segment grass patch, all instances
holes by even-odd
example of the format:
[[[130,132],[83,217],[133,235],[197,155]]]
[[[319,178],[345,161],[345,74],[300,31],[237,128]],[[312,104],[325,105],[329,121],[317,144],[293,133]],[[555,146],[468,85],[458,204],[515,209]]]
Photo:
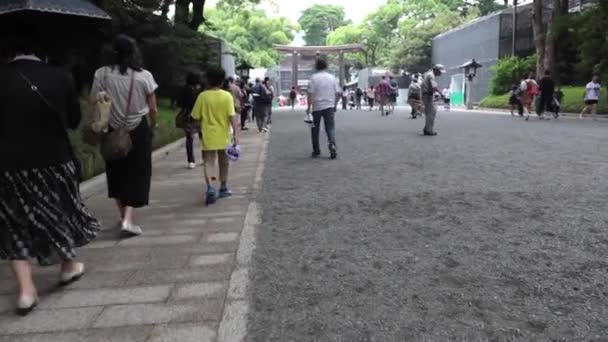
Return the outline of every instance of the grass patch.
[[[99,147],[88,145],[82,141],[82,133],[81,129],[90,122],[90,112],[88,103],[82,101],[83,117],[83,122],[78,130],[70,132],[70,137],[74,150],[82,165],[82,175],[84,180],[89,179],[105,171],[105,163],[99,152]],[[173,142],[183,137],[183,130],[175,128],[174,118],[177,112],[173,109],[169,108],[169,100],[159,100],[158,127],[155,132],[153,143],[153,148],[156,149]]]
[[[580,113],[584,106],[583,96],[585,91],[584,87],[563,87],[562,90],[564,97],[561,104],[561,111],[565,113]],[[510,107],[508,103],[509,95],[505,94],[506,95],[491,95],[483,99],[480,103],[480,107],[486,108],[509,109]],[[608,114],[608,102],[606,98],[605,90],[602,90],[602,93],[600,97],[600,102],[598,108],[598,113],[604,114]]]

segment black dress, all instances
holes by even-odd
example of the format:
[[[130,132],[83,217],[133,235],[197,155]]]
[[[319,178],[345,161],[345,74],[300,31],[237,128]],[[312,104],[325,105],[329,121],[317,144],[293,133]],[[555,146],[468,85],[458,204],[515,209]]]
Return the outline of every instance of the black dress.
[[[149,205],[149,195],[151,186],[152,164],[152,132],[145,117],[135,130],[130,131],[132,143],[132,148],[127,157],[119,160],[110,161],[106,161],[106,173],[109,197],[120,200],[122,205],[137,208],[143,207]]]

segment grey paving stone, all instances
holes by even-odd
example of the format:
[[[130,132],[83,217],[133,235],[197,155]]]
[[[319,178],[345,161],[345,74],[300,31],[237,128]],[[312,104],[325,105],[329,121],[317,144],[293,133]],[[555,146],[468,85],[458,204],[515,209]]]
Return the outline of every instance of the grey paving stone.
[[[127,285],[147,285],[173,283],[181,282],[206,281],[211,281],[226,280],[230,279],[232,269],[232,265],[219,265],[215,266],[198,268],[190,268],[167,270],[140,270],[135,273],[132,278],[127,281]]]
[[[0,295],[0,313],[8,312],[13,310],[15,305],[15,295]]]
[[[113,247],[119,242],[116,240],[97,240],[81,248],[86,249],[92,249],[109,248]]]
[[[221,243],[209,243],[205,242],[203,243],[197,243],[184,245],[180,245],[179,248],[163,246],[159,246],[152,251],[150,255],[152,257],[162,257],[174,255],[210,254],[227,253],[235,253],[239,245],[235,242]]]
[[[97,271],[85,273],[85,274],[80,280],[69,285],[66,289],[86,289],[103,288],[123,286],[130,277],[134,274],[134,270],[126,270],[128,271],[110,272],[99,272]]]
[[[95,317],[102,311],[102,307],[90,307],[88,308],[80,308],[49,310],[36,310],[25,317],[19,317],[11,314],[0,316],[0,333],[10,335],[43,332],[55,332],[80,329],[86,328]]]
[[[212,223],[219,224],[223,224],[236,222],[237,220],[237,218],[231,217],[227,217],[223,218],[216,218],[212,219]]]
[[[178,300],[182,299],[199,298],[201,297],[206,298],[222,298],[226,292],[227,284],[226,282],[203,282],[199,283],[192,283],[178,284],[173,291],[172,299]]]
[[[95,271],[117,271],[143,269],[155,269],[178,268],[184,267],[188,263],[189,259],[187,255],[166,255],[162,257],[154,257],[150,255],[145,256],[145,257],[137,259],[132,262],[128,262],[109,264],[95,265]]]
[[[29,334],[20,336],[0,336],[0,342],[143,342],[147,340],[151,334],[154,328],[153,326],[140,326],[136,327],[121,327],[102,329],[93,329],[56,333]]]
[[[196,236],[190,235],[174,235],[172,236],[165,236],[157,237],[159,236],[147,237],[143,236],[121,241],[118,245],[119,247],[140,246],[168,245],[180,244],[195,241]]]
[[[243,211],[212,211],[214,212],[208,211],[210,212],[206,212],[192,213],[190,215],[191,217],[204,218],[214,218],[223,217],[242,216],[246,213]]]
[[[188,324],[175,324],[159,326],[155,327],[148,342],[210,342],[215,341],[216,336],[216,332],[214,328],[196,323],[190,323]]]
[[[157,286],[122,288],[83,290],[65,292],[48,300],[44,300],[41,304],[41,308],[63,308],[74,307],[103,306],[119,304],[141,303],[160,302],[166,300],[169,296],[172,285]]]
[[[230,253],[224,253],[222,254],[211,254],[207,255],[193,256],[190,262],[190,266],[209,266],[221,264],[226,264],[231,262],[234,257],[234,255]]]
[[[237,241],[239,237],[238,233],[231,232],[229,233],[217,233],[211,234],[205,237],[206,241],[211,243],[222,242],[232,242]]]
[[[214,299],[210,299],[196,304],[145,304],[123,305],[107,307],[95,321],[92,326],[98,328],[108,327],[138,325],[153,324],[160,324],[178,322],[187,322],[218,321],[220,317],[222,308],[222,301]]]
[[[206,219],[189,219],[175,220],[177,221],[172,222],[171,226],[173,227],[180,226],[195,226],[200,227],[205,225],[208,223],[208,219],[204,218]]]

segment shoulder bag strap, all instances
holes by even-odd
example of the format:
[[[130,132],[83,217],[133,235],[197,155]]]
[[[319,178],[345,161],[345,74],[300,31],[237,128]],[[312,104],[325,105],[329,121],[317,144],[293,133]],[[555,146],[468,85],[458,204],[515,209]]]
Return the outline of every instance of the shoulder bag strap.
[[[68,147],[68,151],[75,165],[77,173],[76,177],[80,182],[80,163],[76,156],[71,142],[68,135],[66,125],[63,118],[67,119],[67,116],[50,102],[40,91],[39,89],[26,75],[19,71],[17,71],[20,77],[27,83],[30,88],[42,101],[51,111],[55,113],[57,119],[61,129],[63,130],[63,135],[66,143]]]
[[[132,73],[130,82],[129,91],[128,95],[126,108],[125,113],[125,119],[124,128],[126,128],[128,124],[128,118],[130,113],[130,109],[133,91],[134,86],[135,70],[131,69]]]

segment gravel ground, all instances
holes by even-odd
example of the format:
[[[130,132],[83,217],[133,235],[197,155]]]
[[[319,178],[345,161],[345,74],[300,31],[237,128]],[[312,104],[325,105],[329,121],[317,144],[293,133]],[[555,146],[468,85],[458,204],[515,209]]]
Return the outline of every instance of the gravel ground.
[[[441,113],[437,123],[438,137],[421,137],[423,121],[408,119],[404,110],[386,119],[366,111],[337,113],[339,160],[310,160],[310,138],[301,113],[276,112],[262,188],[258,198],[263,211],[255,258],[254,313],[250,329],[250,341],[608,341],[608,123],[567,119],[548,122],[522,120],[500,115]]]

